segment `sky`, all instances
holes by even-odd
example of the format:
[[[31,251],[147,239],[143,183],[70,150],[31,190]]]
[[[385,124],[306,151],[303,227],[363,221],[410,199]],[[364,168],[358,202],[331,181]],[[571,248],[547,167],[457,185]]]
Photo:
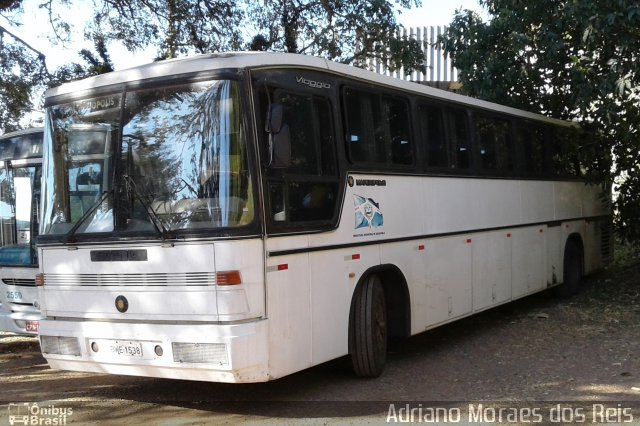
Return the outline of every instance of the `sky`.
[[[486,14],[479,5],[478,0],[422,0],[422,6],[419,8],[413,8],[402,13],[399,17],[399,22],[406,27],[432,26],[439,25],[446,25],[450,23],[457,9],[464,9],[475,10],[486,19]]]
[[[66,45],[52,44],[48,38],[49,34],[40,33],[42,28],[49,29],[47,18],[43,10],[37,8],[38,1],[24,1],[24,26],[17,28],[10,25],[4,18],[0,17],[0,24],[6,27],[12,32],[27,42],[33,47],[46,55],[47,67],[51,70],[70,62],[81,62],[76,52],[85,47],[94,50],[90,44],[83,40],[83,24],[91,18],[90,2],[75,2],[74,8],[67,13],[74,15],[74,41]],[[412,27],[440,25],[446,25],[451,21],[456,9],[469,9],[483,12],[477,0],[422,0],[422,7],[407,10],[400,14],[398,18],[399,22],[407,28]],[[121,44],[111,44],[108,48],[116,69],[127,68],[145,63],[151,62],[154,57],[155,49],[149,49],[144,52],[139,52],[134,55],[128,52]],[[66,12],[60,14],[64,17],[69,16]]]

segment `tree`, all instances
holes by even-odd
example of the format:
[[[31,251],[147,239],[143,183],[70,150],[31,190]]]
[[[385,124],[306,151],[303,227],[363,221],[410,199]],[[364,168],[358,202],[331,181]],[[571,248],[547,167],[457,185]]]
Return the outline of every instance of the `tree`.
[[[21,120],[33,111],[42,108],[38,101],[46,88],[54,86],[72,80],[106,72],[113,70],[113,65],[108,55],[104,38],[99,34],[94,37],[96,54],[87,49],[82,49],[79,53],[85,64],[74,63],[68,64],[56,70],[52,73],[48,70],[45,60],[45,55],[35,49],[17,35],[0,26],[0,134],[22,128]],[[5,0],[0,2],[0,14],[15,26],[20,27],[20,21],[16,18],[22,13],[20,0]],[[69,27],[58,16],[50,15],[51,26],[58,37],[62,40]]]
[[[408,72],[421,68],[424,60],[424,54],[418,42],[407,37],[399,37],[394,7],[408,8],[421,5],[418,0],[396,0],[392,2],[383,0],[266,0],[260,2],[248,0],[247,7],[256,31],[248,47],[252,50],[271,50],[315,55],[342,62],[364,67],[367,59],[379,59],[393,70],[403,66]]]
[[[88,27],[88,32],[102,37],[106,43],[119,40],[133,53],[150,45],[158,47],[157,59],[172,58],[186,54],[241,50],[266,50],[310,54],[362,66],[368,58],[381,59],[392,69],[403,66],[409,71],[419,68],[423,61],[423,53],[418,42],[407,37],[398,36],[394,5],[399,9],[421,4],[419,0],[246,0],[169,0],[94,0],[94,20]],[[72,0],[48,0],[44,5],[55,19],[51,20],[52,25],[63,29],[54,9]]]
[[[81,78],[114,69],[106,49],[114,41],[120,42],[133,54],[151,46],[156,48],[156,59],[172,58],[189,54],[249,49],[311,54],[364,67],[368,58],[375,58],[384,62],[392,70],[402,66],[408,72],[422,66],[424,55],[416,40],[398,36],[398,26],[395,16],[396,9],[405,8],[420,4],[420,0],[153,0],[92,0],[93,19],[84,27],[85,38],[93,43],[96,53],[84,50],[79,53],[85,64],[69,64],[50,74],[45,68],[37,73],[34,68],[38,60],[24,53],[23,47],[17,45],[10,49],[8,44],[0,45],[1,54],[12,57],[13,63],[7,61],[5,69],[23,70],[11,85],[17,93],[3,92],[3,98],[16,100],[9,113],[18,119],[21,111],[25,112],[32,107],[29,103],[43,84],[56,85],[71,79]],[[47,12],[52,40],[66,44],[73,28],[66,19],[70,7],[79,4],[81,0],[43,0],[38,7]],[[0,0],[0,13],[19,26],[22,0]],[[43,66],[44,58],[38,58]],[[0,122],[0,130],[6,130]]]
[[[98,34],[94,39],[96,54],[87,49],[81,49],[78,53],[86,64],[73,63],[65,65],[55,70],[54,74],[49,76],[48,87],[54,87],[63,83],[96,75],[114,71],[114,66],[108,53],[104,38]]]
[[[157,47],[157,59],[173,58],[190,53],[203,53],[230,50],[239,50],[243,44],[239,29],[243,25],[244,11],[235,0],[94,0],[94,20],[89,26],[90,34],[99,35],[107,42],[120,41],[131,52],[141,50],[151,45]]]
[[[466,94],[559,118],[580,121],[585,128],[597,131],[600,136],[593,145],[585,144],[580,147],[581,160],[591,168],[600,181],[615,180],[614,188],[618,193],[615,203],[615,219],[619,235],[628,240],[640,241],[640,30],[640,4],[633,0],[478,0],[491,16],[487,23],[472,11],[457,11],[448,31],[438,42],[452,58]],[[613,167],[606,159],[609,153],[613,154]]]
[[[14,37],[11,33],[0,27],[0,130],[6,132],[20,129],[20,120],[25,113],[34,109],[33,101],[31,95],[42,80],[42,76],[47,73],[40,55],[32,50],[19,39]]]
[[[22,116],[34,109],[32,94],[45,78],[47,71],[43,55],[10,31],[0,25],[0,131],[7,132],[19,129]],[[0,14],[9,16],[19,10],[20,2],[3,0],[0,3]]]

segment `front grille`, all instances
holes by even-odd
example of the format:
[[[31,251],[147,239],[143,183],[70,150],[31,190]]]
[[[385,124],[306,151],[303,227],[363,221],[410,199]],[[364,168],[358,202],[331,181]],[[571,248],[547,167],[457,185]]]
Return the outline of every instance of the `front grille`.
[[[116,274],[45,274],[45,286],[129,286],[133,287],[137,286],[146,287],[161,286],[165,287],[182,286],[209,286],[216,283],[216,277],[215,273],[207,272],[192,272],[188,273],[138,273]]]
[[[35,279],[10,278],[3,278],[2,281],[5,284],[15,286],[34,287],[36,286],[35,281]]]

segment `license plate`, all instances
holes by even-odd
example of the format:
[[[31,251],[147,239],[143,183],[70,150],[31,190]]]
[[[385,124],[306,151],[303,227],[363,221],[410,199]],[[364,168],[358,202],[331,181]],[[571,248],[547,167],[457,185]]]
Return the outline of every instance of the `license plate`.
[[[26,324],[26,331],[29,332],[37,333],[39,330],[39,322],[37,321],[27,321]]]
[[[142,357],[142,347],[141,343],[137,342],[125,341],[112,341],[109,345],[109,351],[113,354],[118,356],[131,357]]]

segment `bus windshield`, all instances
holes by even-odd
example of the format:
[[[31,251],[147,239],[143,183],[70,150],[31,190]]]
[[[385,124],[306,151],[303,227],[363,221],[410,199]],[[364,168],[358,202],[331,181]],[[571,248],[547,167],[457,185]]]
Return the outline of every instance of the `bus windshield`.
[[[40,166],[31,166],[12,169],[4,168],[0,170],[0,238],[2,245],[0,249],[0,266],[25,266],[37,264],[36,254],[33,244],[34,231],[37,230],[37,210],[40,182]]]
[[[251,222],[254,216],[250,175],[248,166],[246,136],[240,102],[239,83],[229,80],[217,80],[184,85],[139,90],[49,106],[47,112],[48,139],[45,144],[44,204],[42,235],[63,235],[101,233],[152,233],[162,235],[242,226]]]
[[[40,196],[40,182],[41,168],[40,164],[35,164],[33,158],[41,157],[42,130],[37,132],[18,135],[4,139],[0,143],[0,211],[0,266],[30,266],[38,264],[34,243],[34,238],[38,228],[38,207]]]

